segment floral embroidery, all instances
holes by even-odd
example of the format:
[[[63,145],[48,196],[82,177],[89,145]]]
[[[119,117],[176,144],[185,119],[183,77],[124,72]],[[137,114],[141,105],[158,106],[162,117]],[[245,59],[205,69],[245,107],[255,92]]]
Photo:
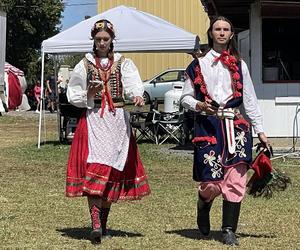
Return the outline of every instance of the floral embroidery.
[[[212,174],[212,178],[220,178],[222,175],[222,171],[221,158],[220,154],[216,159],[215,153],[216,152],[212,150],[208,153],[210,154],[204,154],[204,164],[208,164],[207,163],[212,167],[211,170]]]
[[[215,155],[215,151],[213,151],[211,150],[209,154],[204,154],[204,158],[205,158],[204,162],[205,164],[209,163],[210,166],[213,166],[213,164],[216,159]]]
[[[236,147],[239,149],[245,145],[244,142],[247,142],[247,138],[245,136],[245,132],[243,131],[241,132],[237,132],[237,134],[235,138],[236,142]]]
[[[245,131],[240,131],[242,132],[237,132],[236,137],[235,135],[236,147],[235,153],[228,159],[227,157],[226,161],[229,161],[233,159],[238,155],[240,158],[244,158],[248,156],[246,155],[245,151],[245,147],[244,149],[245,144],[247,141],[247,139],[245,135]]]
[[[198,142],[207,142],[214,145],[217,144],[217,141],[215,137],[213,136],[205,136],[201,137],[195,137],[192,141],[192,143],[196,144]]]
[[[241,150],[235,152],[239,153],[239,157],[242,158],[246,157],[245,150],[245,148],[241,148]]]

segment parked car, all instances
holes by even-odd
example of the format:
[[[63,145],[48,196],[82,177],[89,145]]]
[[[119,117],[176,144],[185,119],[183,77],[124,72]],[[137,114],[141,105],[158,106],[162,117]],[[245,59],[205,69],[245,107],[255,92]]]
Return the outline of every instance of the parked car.
[[[144,81],[144,97],[145,103],[148,103],[156,99],[160,101],[164,100],[164,94],[168,91],[172,89],[174,83],[183,85],[185,80],[185,69],[169,69],[160,73],[149,80]]]

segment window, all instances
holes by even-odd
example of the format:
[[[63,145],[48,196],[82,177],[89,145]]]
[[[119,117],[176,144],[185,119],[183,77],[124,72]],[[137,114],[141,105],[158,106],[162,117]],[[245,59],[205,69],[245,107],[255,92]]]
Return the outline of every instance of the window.
[[[160,76],[157,78],[157,82],[167,82],[178,81],[178,77],[179,73],[178,71],[172,71],[165,73]]]
[[[262,53],[263,75],[263,82],[300,82],[300,55],[299,40],[297,37],[299,33],[300,22],[300,18],[274,18],[271,17],[262,19]]]

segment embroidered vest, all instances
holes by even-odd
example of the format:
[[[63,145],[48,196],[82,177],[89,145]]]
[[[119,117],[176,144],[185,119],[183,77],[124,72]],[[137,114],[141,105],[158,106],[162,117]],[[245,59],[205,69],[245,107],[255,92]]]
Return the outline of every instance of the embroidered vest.
[[[242,163],[250,164],[252,161],[252,138],[250,125],[244,119],[241,114],[237,113],[234,119],[234,129],[236,144],[236,149],[234,154],[230,154],[228,151],[225,129],[225,120],[212,116],[201,115],[195,111],[194,128],[194,155],[193,178],[196,181],[200,181],[204,182],[209,181],[218,181],[223,179],[224,175],[224,167],[230,167]],[[199,77],[199,68],[201,77],[202,75],[198,59],[196,59],[187,67],[186,73],[194,84],[196,80],[197,74]],[[237,108],[243,103],[243,96],[233,98],[227,102],[224,108]],[[204,101],[205,97],[201,89],[201,85],[195,84],[195,95],[197,100]],[[243,82],[242,76],[241,63],[236,64],[239,69],[238,71],[241,77],[240,82]]]
[[[110,92],[110,94],[113,100],[113,102],[124,102],[123,85],[121,81],[121,63],[126,59],[122,56],[118,61],[114,62],[111,68],[111,73],[108,85],[108,88]],[[91,62],[85,58],[84,57],[84,62],[87,72],[87,86],[92,79],[95,80],[101,80],[100,73],[96,66]],[[100,92],[96,94],[95,98],[95,102],[100,101],[101,101],[101,94]]]

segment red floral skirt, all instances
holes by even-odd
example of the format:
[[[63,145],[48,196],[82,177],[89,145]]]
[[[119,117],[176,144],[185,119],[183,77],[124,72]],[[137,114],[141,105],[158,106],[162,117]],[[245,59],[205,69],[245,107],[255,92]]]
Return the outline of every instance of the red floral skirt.
[[[88,135],[86,118],[86,114],[84,112],[77,126],[75,135],[71,146],[67,168],[66,191],[66,197],[76,197],[90,195],[99,196],[104,200],[112,202],[116,202],[118,200],[135,200],[140,199],[150,193],[150,189],[147,176],[140,158],[136,142],[132,134],[131,135],[127,159],[123,172],[106,165],[97,163],[87,163],[88,151]]]

